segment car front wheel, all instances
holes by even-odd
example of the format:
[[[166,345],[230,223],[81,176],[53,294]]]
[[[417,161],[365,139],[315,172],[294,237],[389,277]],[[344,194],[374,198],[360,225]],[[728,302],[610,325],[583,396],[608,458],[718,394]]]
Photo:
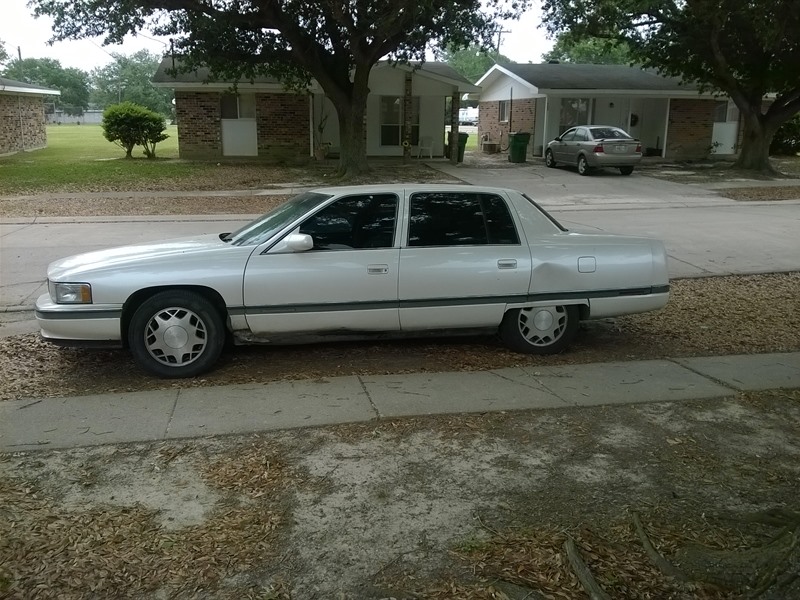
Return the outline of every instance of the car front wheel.
[[[586,159],[582,154],[578,159],[577,166],[578,171],[580,175],[585,176],[589,174],[590,168]]]
[[[556,162],[552,151],[548,149],[545,154],[545,163],[547,167],[554,168],[556,167]]]
[[[519,352],[533,354],[554,354],[563,351],[573,339],[577,333],[579,325],[579,311],[577,306],[571,305],[567,306],[557,305],[550,306],[516,309],[508,311],[505,315],[500,327],[500,334],[503,341],[512,349]]]
[[[209,370],[219,358],[225,341],[222,318],[212,304],[198,293],[182,290],[160,292],[142,303],[135,312],[129,325],[128,342],[135,361],[144,369],[158,376],[172,378],[192,377]]]
[[[634,167],[630,166],[626,166],[624,167],[620,167],[619,169],[621,173],[621,174],[626,176],[631,175],[634,169]]]

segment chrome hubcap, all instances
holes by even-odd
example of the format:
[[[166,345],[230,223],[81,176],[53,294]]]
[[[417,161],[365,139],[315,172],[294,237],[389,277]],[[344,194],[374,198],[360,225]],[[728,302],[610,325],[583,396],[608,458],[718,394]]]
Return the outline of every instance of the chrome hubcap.
[[[205,324],[199,316],[193,312],[184,308],[176,307],[170,307],[160,311],[151,318],[147,325],[145,333],[145,346],[152,357],[163,364],[171,366],[182,366],[193,362],[201,355],[208,343]]]
[[[549,306],[524,309],[520,311],[518,323],[519,329],[524,338],[533,346],[545,347],[554,343],[563,335],[567,325],[567,312],[564,306]]]

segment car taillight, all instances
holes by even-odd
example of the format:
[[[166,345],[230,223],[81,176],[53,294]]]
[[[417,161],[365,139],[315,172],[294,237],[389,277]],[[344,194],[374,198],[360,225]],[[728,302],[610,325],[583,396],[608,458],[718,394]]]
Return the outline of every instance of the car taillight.
[[[601,144],[599,144],[595,146],[593,150],[593,153],[603,153],[604,151],[603,145]]]
[[[639,144],[637,144],[635,152],[637,153],[641,153],[642,151],[642,147],[640,142]]]

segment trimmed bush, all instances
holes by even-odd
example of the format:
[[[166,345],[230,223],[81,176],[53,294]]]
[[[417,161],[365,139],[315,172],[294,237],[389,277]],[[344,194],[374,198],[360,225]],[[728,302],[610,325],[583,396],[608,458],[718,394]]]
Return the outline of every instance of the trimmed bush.
[[[800,152],[800,114],[798,114],[780,126],[774,136],[770,146],[770,155],[784,155],[793,156]]]
[[[145,155],[149,158],[155,158],[155,148],[157,143],[164,140],[168,137],[164,132],[166,128],[166,121],[163,116],[144,107],[130,102],[125,102],[109,106],[104,112],[102,125],[105,138],[123,148],[126,153],[126,158],[131,158],[133,149],[137,145],[143,146]]]

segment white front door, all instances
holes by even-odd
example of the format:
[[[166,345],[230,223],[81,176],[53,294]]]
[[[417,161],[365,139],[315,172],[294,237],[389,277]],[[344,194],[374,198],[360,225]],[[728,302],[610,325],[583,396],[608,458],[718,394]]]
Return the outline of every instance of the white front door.
[[[221,130],[222,152],[223,156],[258,156],[258,139],[256,115],[256,103],[254,94],[237,94],[227,93],[221,95]]]
[[[256,334],[267,336],[287,332],[325,333],[372,332],[390,332],[399,330],[398,304],[398,267],[400,250],[396,246],[396,226],[399,201],[395,194],[351,195],[338,199],[304,221],[295,231],[310,235],[314,241],[314,249],[298,253],[267,253],[252,256],[245,270],[244,285],[245,313],[249,327]]]
[[[223,156],[258,156],[257,126],[255,119],[223,119],[221,122],[222,146]]]
[[[739,118],[739,113],[738,109],[732,101],[717,101],[714,110],[714,120],[712,136],[712,154],[735,154],[739,130],[738,122]]]
[[[500,325],[507,304],[521,301],[528,293],[531,274],[531,259],[529,247],[520,234],[505,201],[500,195],[481,193],[426,193],[413,193],[408,200],[410,208],[407,243],[401,250],[399,292],[401,329],[405,331],[441,328],[489,327]]]

